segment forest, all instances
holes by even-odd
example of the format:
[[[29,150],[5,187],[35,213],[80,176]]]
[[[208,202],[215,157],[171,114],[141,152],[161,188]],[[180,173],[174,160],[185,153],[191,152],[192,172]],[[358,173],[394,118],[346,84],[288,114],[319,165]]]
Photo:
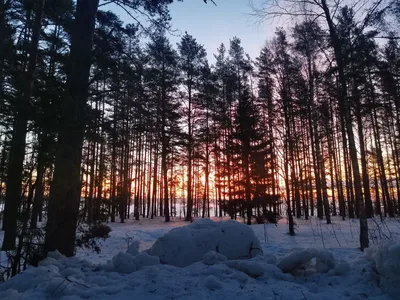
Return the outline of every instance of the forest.
[[[257,57],[250,57],[239,37],[231,37],[229,44],[222,43],[218,49],[206,49],[187,31],[176,45],[170,42],[171,27],[168,6],[173,0],[102,1],[96,0],[0,0],[0,208],[4,237],[1,249],[18,256],[35,247],[46,253],[57,249],[66,256],[75,255],[76,233],[81,223],[96,227],[105,222],[123,222],[127,219],[180,218],[191,221],[195,218],[217,217],[244,218],[248,224],[274,222],[281,217],[288,219],[289,233],[294,236],[296,220],[316,217],[331,224],[331,216],[360,219],[360,249],[369,247],[367,218],[400,216],[400,2],[393,0],[360,1],[300,0],[265,1],[265,6],[253,8],[253,17],[272,20],[277,16],[292,20],[289,26],[277,27],[273,38],[267,41]],[[131,16],[132,24],[126,24],[108,7],[115,4]],[[217,0],[202,5],[219,6]],[[213,63],[206,60],[210,52],[214,57]],[[17,273],[17,264],[13,264],[13,272]]]

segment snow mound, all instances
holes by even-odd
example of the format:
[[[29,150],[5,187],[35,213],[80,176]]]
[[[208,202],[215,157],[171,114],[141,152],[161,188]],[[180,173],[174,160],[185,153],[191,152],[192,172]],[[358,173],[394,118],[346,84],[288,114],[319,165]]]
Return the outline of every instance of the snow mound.
[[[227,259],[225,256],[214,251],[211,251],[204,255],[203,259],[203,263],[206,265],[213,265],[219,263],[225,262]]]
[[[229,279],[236,281],[241,284],[246,284],[249,280],[250,279],[248,275],[242,272],[233,272],[233,273],[229,275]]]
[[[215,223],[214,221],[210,219],[205,218],[203,219],[199,219],[194,222],[191,224],[189,226],[194,229],[205,229],[215,225]]]
[[[275,255],[271,254],[265,254],[263,257],[263,259],[267,262],[265,263],[276,265],[277,263],[277,259]]]
[[[10,279],[4,283],[0,285],[0,299],[3,293],[8,290],[10,294],[15,294],[15,291],[19,293],[23,293],[43,284],[44,282],[54,280],[52,279],[57,278],[61,277],[61,276],[56,268],[49,266],[41,266],[34,268],[29,268],[21,274]],[[18,299],[17,297],[15,298],[10,297],[9,299]]]
[[[252,278],[258,278],[263,276],[278,279],[283,279],[284,275],[280,269],[276,265],[269,263],[269,257],[258,256],[250,260],[232,260],[225,263],[229,268],[242,272]]]
[[[214,291],[215,290],[223,288],[221,283],[215,276],[211,275],[208,275],[204,280],[204,286],[210,290]]]
[[[203,260],[204,255],[211,251],[224,255],[228,259],[238,259],[251,258],[262,254],[261,246],[258,239],[250,227],[232,220],[228,221],[215,222],[209,219],[201,219],[187,226],[173,229],[165,235],[157,240],[151,249],[148,251],[149,255],[156,256],[160,258],[161,263],[180,267],[184,267]]]
[[[400,242],[389,242],[377,247],[370,248],[366,250],[367,256],[371,259],[374,264],[376,269],[380,276],[380,285],[383,291],[387,293],[391,296],[396,299],[399,297],[400,293]]]
[[[61,254],[58,250],[54,250],[56,251],[50,252],[48,253],[47,256],[55,259],[58,260],[66,258],[65,256]]]
[[[59,261],[52,257],[46,257],[46,258],[39,262],[38,265],[44,267],[48,266],[51,267],[56,267],[61,268],[63,267],[61,263]]]
[[[262,264],[252,261],[243,261],[237,260],[235,261],[230,261],[226,262],[227,266],[228,266],[233,269],[235,269],[242,272],[246,274],[250,277],[255,278],[261,277],[265,273],[265,269]]]
[[[330,251],[324,250],[320,250],[316,257],[316,268],[317,272],[322,273],[327,273],[331,270],[335,268],[336,263],[335,259],[333,255]]]
[[[141,253],[136,256],[132,256],[131,254],[127,253],[119,252],[112,260],[113,266],[115,270],[120,273],[124,273],[126,274],[130,273],[135,272],[147,266],[151,266],[160,264],[159,258],[155,256],[151,256],[146,253]]]
[[[334,268],[327,273],[330,275],[337,276],[341,276],[346,274],[350,272],[350,266],[348,262],[347,262],[344,261],[337,264],[336,264]]]
[[[293,249],[285,256],[278,262],[277,266],[285,273],[293,272],[295,270],[299,268],[300,268],[306,264],[312,259],[316,257],[318,253],[318,250],[311,248],[297,248]]]
[[[126,252],[131,255],[134,256],[138,255],[139,253],[140,242],[135,240],[135,241],[132,242],[129,246]]]

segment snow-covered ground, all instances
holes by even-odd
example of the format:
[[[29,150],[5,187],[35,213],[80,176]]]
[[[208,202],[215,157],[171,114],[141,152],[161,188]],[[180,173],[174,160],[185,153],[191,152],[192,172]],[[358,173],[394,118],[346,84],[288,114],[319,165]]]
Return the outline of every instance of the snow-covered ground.
[[[116,223],[108,225],[112,228],[111,237],[101,243],[101,253],[97,254],[87,250],[79,250],[76,257],[67,259],[54,256],[45,260],[40,268],[30,268],[21,274],[0,285],[0,298],[9,299],[262,299],[289,299],[400,299],[400,282],[396,281],[400,270],[400,253],[399,244],[383,247],[378,251],[371,251],[367,254],[359,251],[359,229],[357,220],[341,220],[335,217],[331,226],[315,219],[311,221],[297,220],[296,236],[289,236],[286,221],[282,219],[279,224],[257,225],[250,226],[260,243],[263,255],[244,260],[228,260],[220,254],[214,252],[208,253],[204,260],[182,268],[164,264],[157,264],[159,260],[146,254],[135,256],[125,252],[139,241],[139,251],[149,250],[158,239],[174,229],[188,224],[178,219],[167,224],[161,218],[153,220],[129,221],[123,224]],[[370,238],[371,246],[382,245],[389,240],[396,241],[400,240],[400,221],[387,219],[383,222],[377,220],[370,220]],[[248,238],[244,237],[234,241],[239,245],[245,244]],[[392,298],[382,290],[381,286],[391,293]],[[309,258],[314,258],[309,262],[304,264]],[[186,237],[188,243],[194,243]],[[390,261],[384,260],[390,256]]]

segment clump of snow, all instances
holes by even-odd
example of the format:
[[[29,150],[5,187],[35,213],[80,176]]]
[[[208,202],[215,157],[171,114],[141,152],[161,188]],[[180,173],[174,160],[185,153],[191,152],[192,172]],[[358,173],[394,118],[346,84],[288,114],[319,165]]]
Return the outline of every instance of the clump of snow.
[[[52,280],[53,278],[60,277],[60,275],[57,268],[50,266],[40,266],[35,268],[29,268],[22,273],[21,275],[13,277],[4,283],[0,285],[0,295],[5,291],[9,289],[16,291],[19,293],[23,293],[27,291],[35,288],[40,285],[44,282]],[[10,299],[19,299],[17,298],[7,298]]]
[[[214,291],[215,290],[222,288],[222,284],[221,283],[215,276],[211,275],[208,275],[204,280],[204,286],[210,290]]]
[[[9,289],[1,293],[0,298],[1,299],[21,299],[22,297],[19,292],[13,289]]]
[[[265,269],[264,269],[262,264],[253,261],[239,260],[234,260],[226,262],[226,263],[228,267],[235,269],[244,273],[253,278],[257,278],[263,275],[264,275]]]
[[[253,231],[249,226],[231,220],[229,221],[215,222],[209,219],[201,219],[187,226],[174,229],[156,241],[152,248],[147,252],[151,255],[160,257],[161,263],[180,267],[184,267],[203,260],[204,255],[211,251],[214,251],[223,255],[229,259],[238,259],[251,258],[262,254],[260,243]]]
[[[138,255],[139,253],[140,242],[136,240],[134,240],[129,246],[126,252],[131,255],[134,256]]]
[[[340,276],[347,274],[350,270],[350,266],[348,262],[344,261],[337,264],[336,264],[334,268],[328,272],[329,275]]]
[[[233,272],[233,273],[229,275],[229,277],[230,279],[238,281],[241,284],[246,284],[249,280],[250,279],[248,275],[242,272]]]
[[[400,294],[400,242],[389,242],[384,244],[379,247],[373,247],[367,250],[367,256],[372,260],[374,264],[376,269],[380,276],[380,285],[383,291],[387,293],[396,299]]]
[[[62,268],[62,264],[59,261],[52,257],[48,257],[38,263],[39,266],[46,267],[46,266],[51,267],[55,267]]]
[[[269,277],[277,279],[281,279],[284,278],[284,275],[280,269],[276,265],[268,263],[268,257],[259,256],[249,260],[231,260],[226,262],[225,264],[232,269],[242,272],[251,277],[256,279],[263,276],[265,277]]]
[[[56,251],[50,252],[48,253],[47,256],[53,258],[57,260],[64,259],[65,257],[65,256],[61,254],[58,250],[54,250]]]
[[[211,251],[204,255],[203,259],[203,263],[207,265],[212,265],[224,262],[228,259],[223,255],[214,251]]]
[[[275,255],[271,254],[265,254],[263,257],[263,259],[267,262],[265,263],[276,265],[277,263],[277,259]]]
[[[316,268],[317,272],[322,273],[327,273],[331,270],[335,268],[336,263],[335,259],[333,255],[330,251],[326,250],[320,250],[316,257]]]
[[[311,248],[294,248],[285,256],[279,261],[277,265],[283,272],[288,273],[300,268],[309,262],[318,255],[318,250]]]
[[[197,263],[190,266],[202,266],[200,267],[204,269],[197,275],[201,277],[212,275],[218,278],[220,278],[228,274],[234,273],[235,271],[229,268],[225,263],[221,264],[216,264],[212,266],[208,266],[203,264],[202,264]],[[173,266],[163,265],[164,266],[172,267]]]
[[[197,220],[191,224],[189,226],[194,229],[206,229],[210,227],[215,225],[213,220],[206,218],[202,218]]]
[[[113,266],[115,270],[120,273],[126,273],[126,274],[138,271],[139,270],[146,266],[151,266],[160,264],[159,258],[155,256],[151,256],[146,253],[141,253],[136,256],[133,256],[128,253],[119,252],[112,260]]]

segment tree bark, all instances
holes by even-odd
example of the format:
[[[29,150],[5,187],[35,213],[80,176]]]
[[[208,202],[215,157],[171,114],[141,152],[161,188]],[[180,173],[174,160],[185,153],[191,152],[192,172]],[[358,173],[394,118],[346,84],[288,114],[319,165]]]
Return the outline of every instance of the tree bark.
[[[191,79],[189,80],[188,93],[188,142],[187,146],[188,156],[188,164],[187,187],[187,206],[186,221],[191,221],[192,219],[193,200],[192,195],[192,159],[193,161],[192,154],[193,150],[192,143],[192,120],[191,116],[192,96],[192,87],[190,83]]]
[[[357,154],[357,150],[355,142],[351,117],[347,95],[347,86],[341,49],[341,44],[337,34],[335,25],[333,23],[329,9],[325,0],[321,0],[321,4],[324,11],[329,30],[330,36],[334,50],[339,76],[340,86],[339,105],[341,113],[344,115],[349,143],[349,148],[355,187],[356,203],[359,203],[360,221],[360,247],[362,251],[369,246],[368,231],[368,222],[365,213],[360,175]]]
[[[30,100],[32,93],[36,68],[36,64],[38,53],[38,47],[41,29],[42,25],[43,11],[45,0],[37,0],[35,6],[35,18],[32,30],[32,37],[30,45],[28,67],[27,71],[23,76],[23,86],[20,92],[21,96],[21,100],[17,102],[15,112],[13,132],[9,157],[8,170],[6,185],[7,187],[5,201],[3,227],[5,231],[2,250],[14,250],[17,232],[18,208],[20,204],[22,191],[21,187],[23,172],[23,165],[25,154],[25,149],[28,120],[30,116]]]
[[[63,111],[61,127],[58,137],[58,148],[56,154],[54,175],[49,200],[48,217],[45,246],[46,251],[52,251],[56,250],[67,256],[73,256],[75,251],[75,236],[79,210],[81,185],[80,178],[80,171],[83,139],[85,127],[85,115],[87,100],[90,69],[92,62],[92,45],[99,0],[77,0],[75,27],[72,35],[70,59],[70,73],[68,74],[66,95],[63,104]]]
[[[44,144],[45,142],[43,137],[40,137],[40,147],[38,155],[37,170],[35,185],[34,201],[33,202],[32,212],[30,226],[33,229],[37,228],[37,220],[40,213],[43,208],[44,185],[43,181],[44,177],[44,173],[46,168],[45,163],[45,151],[46,147]]]

